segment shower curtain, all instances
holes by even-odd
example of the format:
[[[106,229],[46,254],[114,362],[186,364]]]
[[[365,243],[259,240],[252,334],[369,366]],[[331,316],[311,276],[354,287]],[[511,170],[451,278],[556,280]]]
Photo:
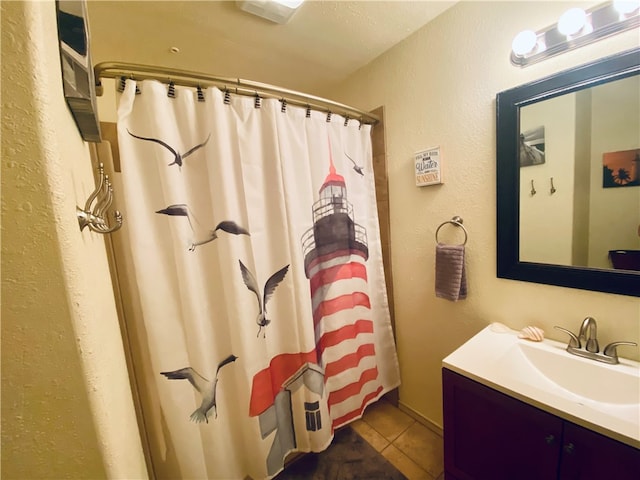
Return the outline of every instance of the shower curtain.
[[[399,384],[399,372],[387,303],[375,197],[369,124],[287,105],[279,100],[230,95],[214,87],[202,90],[168,86],[149,80],[137,83],[129,79],[118,100],[118,132],[126,222],[121,232],[128,237],[141,314],[138,329],[145,334],[138,347],[147,354],[151,373],[143,396],[155,406],[145,413],[159,449],[152,453],[156,475],[216,479],[271,478],[283,469],[285,455],[294,451],[321,451],[329,446],[335,429],[360,417],[365,407]]]

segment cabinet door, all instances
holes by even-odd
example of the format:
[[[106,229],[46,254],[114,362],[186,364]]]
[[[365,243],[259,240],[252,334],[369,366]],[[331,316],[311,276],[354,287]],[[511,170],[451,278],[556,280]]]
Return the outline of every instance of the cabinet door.
[[[444,432],[445,470],[448,478],[463,480],[547,480],[557,478],[563,420],[443,368]]]
[[[600,480],[604,479],[627,480],[637,480],[640,476],[640,450],[634,448],[579,426],[566,422],[563,440],[563,447],[560,474],[559,479],[564,480]]]

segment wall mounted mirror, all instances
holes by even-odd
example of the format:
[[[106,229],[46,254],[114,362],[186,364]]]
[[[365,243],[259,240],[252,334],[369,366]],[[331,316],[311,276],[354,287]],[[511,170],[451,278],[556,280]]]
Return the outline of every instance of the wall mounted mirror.
[[[497,118],[497,277],[640,297],[640,49],[634,49],[578,67],[499,93],[496,98]]]

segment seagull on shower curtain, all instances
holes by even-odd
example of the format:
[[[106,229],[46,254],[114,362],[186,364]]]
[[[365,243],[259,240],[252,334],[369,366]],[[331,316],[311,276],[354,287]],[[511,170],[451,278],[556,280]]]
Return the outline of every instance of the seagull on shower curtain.
[[[239,259],[240,268],[243,280],[248,289],[254,293],[257,299],[259,310],[258,314],[256,318],[256,322],[259,327],[257,337],[264,327],[263,338],[266,338],[266,326],[270,324],[271,320],[266,318],[267,313],[266,308],[267,302],[271,297],[279,283],[284,279],[290,265],[287,265],[272,275],[265,284],[263,295],[261,298],[260,290],[254,276]]]
[[[217,224],[213,230],[209,230],[205,239],[193,242],[189,248],[189,251],[194,251],[196,247],[210,242],[218,238],[218,231],[220,230],[235,235],[251,235],[248,231],[233,221],[225,220]],[[199,227],[200,223],[190,210],[187,204],[174,204],[155,212],[156,213],[171,216],[182,216],[187,217],[191,230],[195,232],[194,226],[191,220],[193,220]]]
[[[161,140],[149,137],[144,137],[136,135],[132,133],[127,129],[127,132],[132,136],[138,139],[154,142],[159,144],[163,146],[171,152],[174,156],[174,161],[167,165],[170,166],[176,164],[178,165],[179,169],[182,167],[183,161],[185,159],[197,150],[202,147],[206,145],[210,137],[210,133],[205,141],[193,147],[185,153],[181,154],[176,150]]]
[[[235,361],[238,357],[232,354],[218,364],[214,380],[210,381],[199,374],[195,369],[188,367],[169,372],[159,372],[170,380],[187,379],[196,390],[201,394],[202,398],[201,404],[190,416],[191,421],[198,423],[207,422],[212,409],[216,419],[217,417],[216,394],[218,379],[218,372],[224,366]]]
[[[345,151],[345,154],[353,164],[353,168],[356,172],[362,176],[364,176],[363,169],[363,167],[356,164],[356,163]]]
[[[212,230],[209,231],[209,237],[203,240],[198,241],[191,244],[189,251],[194,251],[196,247],[210,242],[218,238],[216,232],[219,230],[232,234],[237,235],[246,235],[250,236],[249,232],[232,221],[222,221]]]

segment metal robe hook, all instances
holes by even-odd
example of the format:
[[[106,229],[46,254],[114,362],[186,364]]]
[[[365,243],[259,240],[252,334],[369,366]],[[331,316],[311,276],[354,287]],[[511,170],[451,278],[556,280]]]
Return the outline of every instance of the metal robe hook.
[[[554,188],[553,177],[551,177],[550,180],[550,194],[553,195],[557,191],[555,187]]]
[[[530,191],[531,196],[533,196],[538,192],[535,189],[534,184],[534,180],[531,180],[531,193]]]
[[[83,209],[76,207],[76,212],[81,232],[86,227],[95,232],[103,234],[111,233],[121,228],[123,221],[122,214],[117,210],[113,213],[115,225],[110,227],[106,220],[106,213],[113,201],[113,189],[109,180],[108,175],[104,175],[104,168],[101,162],[98,167],[99,173],[99,183],[97,187],[88,198]]]

